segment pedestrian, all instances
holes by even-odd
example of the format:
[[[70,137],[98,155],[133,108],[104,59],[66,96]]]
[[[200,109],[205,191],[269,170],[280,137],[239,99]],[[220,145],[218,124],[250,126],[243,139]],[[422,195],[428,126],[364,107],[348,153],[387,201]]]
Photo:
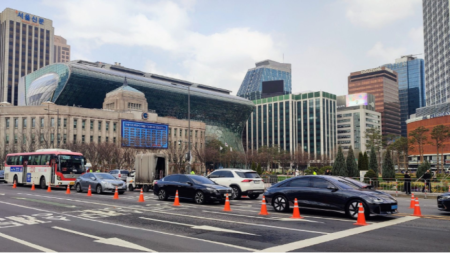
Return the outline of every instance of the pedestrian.
[[[316,171],[313,171],[313,175],[317,175]]]
[[[404,190],[406,194],[411,194],[411,178],[407,170],[404,175]]]
[[[97,169],[96,173],[97,171],[97,173],[101,172],[100,169]]]
[[[325,173],[325,175],[332,175],[331,171],[327,169]]]
[[[299,172],[298,169],[296,169],[295,174],[295,176],[299,176]]]
[[[422,177],[423,181],[424,181],[424,185],[422,191],[423,192],[425,192],[426,187],[427,188],[427,192],[431,193],[432,192],[431,189],[431,181],[430,183],[431,177],[430,170],[427,170]]]
[[[191,170],[190,174],[192,175],[196,175],[195,174],[194,170]]]

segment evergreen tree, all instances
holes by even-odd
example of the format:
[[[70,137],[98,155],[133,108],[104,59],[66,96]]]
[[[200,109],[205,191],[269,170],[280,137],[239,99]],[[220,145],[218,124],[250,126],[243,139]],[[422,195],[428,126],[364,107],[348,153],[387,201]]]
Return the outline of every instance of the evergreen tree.
[[[358,162],[358,169],[359,171],[363,170],[364,162],[364,157],[362,153],[360,152],[359,151]]]
[[[385,153],[384,160],[382,167],[383,167],[382,174],[383,179],[391,179],[391,180],[395,178],[395,171],[393,163],[390,155],[391,151],[389,150],[388,149]]]
[[[369,166],[369,171],[370,169],[373,170],[378,176],[378,166],[377,159],[374,146],[371,147],[370,155]]]
[[[341,147],[339,146],[337,155],[334,163],[333,166],[332,174],[338,176],[347,176],[347,170],[344,155],[343,155]]]
[[[261,175],[263,172],[260,164],[259,163],[256,170],[259,175]]]
[[[256,171],[257,167],[255,163],[256,162],[252,162],[251,166],[251,170]]]
[[[346,176],[351,177],[358,177],[359,172],[357,166],[355,159],[354,153],[351,145],[350,145],[347,156],[346,163],[347,172]]]
[[[416,177],[419,178],[428,170],[429,170],[431,166],[429,162],[426,160],[424,160],[424,162],[420,164],[418,168],[416,173]]]
[[[364,159],[363,170],[368,171],[369,169],[369,161],[368,157],[367,152],[364,152],[364,156],[363,154]]]

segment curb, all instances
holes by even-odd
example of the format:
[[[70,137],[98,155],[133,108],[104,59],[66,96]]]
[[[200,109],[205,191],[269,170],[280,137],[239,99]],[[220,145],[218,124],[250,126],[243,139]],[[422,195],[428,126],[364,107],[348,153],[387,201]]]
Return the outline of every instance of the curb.
[[[382,191],[389,194],[394,197],[411,198],[411,195],[403,193],[402,191],[401,193],[399,192],[397,197],[395,192]],[[437,197],[444,193],[428,193],[426,199],[437,199]],[[425,199],[425,194],[421,192],[413,192],[415,197],[417,197]]]

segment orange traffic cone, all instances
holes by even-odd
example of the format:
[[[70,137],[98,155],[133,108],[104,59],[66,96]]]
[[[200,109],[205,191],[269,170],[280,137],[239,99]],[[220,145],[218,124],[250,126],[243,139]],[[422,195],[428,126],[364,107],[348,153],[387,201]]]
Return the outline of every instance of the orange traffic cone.
[[[232,211],[230,207],[229,197],[228,196],[228,192],[226,195],[225,206],[223,210],[224,211]]]
[[[51,185],[49,183],[48,187],[47,192],[51,192]]]
[[[180,206],[179,198],[178,194],[178,190],[177,189],[176,194],[173,206]]]
[[[365,218],[365,214],[363,204],[361,203],[359,203],[359,208],[357,222],[353,224],[356,225],[362,226],[369,225],[366,222]]]
[[[92,196],[91,188],[90,184],[89,186],[87,196]]]
[[[67,186],[66,194],[70,194],[71,193],[70,190],[70,185]]]
[[[31,191],[34,191],[35,190],[35,186],[33,182],[32,184]]]
[[[143,189],[141,188],[140,196],[138,202],[146,202],[144,200]]]
[[[118,188],[116,185],[115,193],[113,199],[119,199],[118,192]]]
[[[16,188],[16,181],[14,179],[13,188],[12,186],[13,189]]]
[[[421,217],[422,216],[420,207],[418,198],[416,198],[415,203],[414,214],[411,216],[417,216]]]
[[[291,218],[297,219],[301,219],[304,218],[300,216],[300,212],[299,210],[297,198],[295,198],[294,205],[293,216]]]
[[[414,193],[411,194],[411,198],[410,207],[408,208],[413,209],[415,208],[415,202]]]
[[[263,196],[261,208],[261,210],[259,214],[260,215],[269,215],[269,213],[267,211],[265,196]]]

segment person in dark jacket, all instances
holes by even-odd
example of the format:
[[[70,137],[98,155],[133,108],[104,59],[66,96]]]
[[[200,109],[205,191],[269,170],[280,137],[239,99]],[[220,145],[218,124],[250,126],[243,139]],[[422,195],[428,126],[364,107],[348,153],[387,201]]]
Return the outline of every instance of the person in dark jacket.
[[[411,178],[407,170],[404,175],[404,190],[406,194],[411,194]]]
[[[331,171],[330,170],[326,170],[325,175],[332,175]]]
[[[424,192],[426,187],[427,187],[429,193],[431,193],[431,184],[430,179],[431,181],[431,175],[429,170],[427,170],[422,177],[422,178],[424,182],[424,188],[423,186],[422,192]]]

